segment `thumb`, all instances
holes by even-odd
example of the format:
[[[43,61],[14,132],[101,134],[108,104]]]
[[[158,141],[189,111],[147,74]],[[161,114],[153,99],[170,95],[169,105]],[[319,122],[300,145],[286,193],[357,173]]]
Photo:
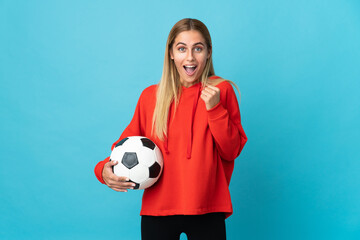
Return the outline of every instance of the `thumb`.
[[[108,163],[108,167],[110,167],[114,166],[118,164],[118,161],[114,160],[110,160]]]

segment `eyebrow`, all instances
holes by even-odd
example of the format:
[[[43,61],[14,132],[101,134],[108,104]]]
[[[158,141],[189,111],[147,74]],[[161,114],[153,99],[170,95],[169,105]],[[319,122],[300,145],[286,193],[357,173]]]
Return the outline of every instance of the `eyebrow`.
[[[200,45],[205,46],[202,42],[198,42],[193,45]],[[186,45],[186,44],[182,42],[178,42],[176,45],[176,46],[180,44],[187,46]]]

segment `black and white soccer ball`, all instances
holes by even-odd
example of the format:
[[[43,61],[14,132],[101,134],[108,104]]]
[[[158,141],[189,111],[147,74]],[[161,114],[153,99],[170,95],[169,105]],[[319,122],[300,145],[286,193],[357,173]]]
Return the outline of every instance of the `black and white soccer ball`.
[[[112,151],[110,158],[111,161],[118,161],[117,165],[113,166],[113,171],[115,175],[119,176],[123,176],[129,178],[132,183],[133,181],[136,185],[133,189],[144,189],[149,187],[153,185],[159,178],[162,172],[163,166],[163,159],[162,154],[160,150],[156,145],[156,144],[149,139],[145,137],[137,136],[133,136],[122,139],[119,143],[118,142]]]

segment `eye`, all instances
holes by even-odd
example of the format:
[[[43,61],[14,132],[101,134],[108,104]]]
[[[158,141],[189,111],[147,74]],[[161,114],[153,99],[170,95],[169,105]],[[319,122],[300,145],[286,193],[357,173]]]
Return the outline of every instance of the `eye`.
[[[185,51],[185,48],[184,47],[180,47],[179,49],[178,47],[178,51],[183,52]]]
[[[201,52],[202,50],[202,48],[200,47],[195,47],[195,51],[197,52]]]

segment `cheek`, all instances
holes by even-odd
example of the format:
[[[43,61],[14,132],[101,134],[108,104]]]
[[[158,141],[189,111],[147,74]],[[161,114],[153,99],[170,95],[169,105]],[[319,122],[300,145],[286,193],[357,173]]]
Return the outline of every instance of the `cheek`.
[[[176,68],[179,68],[181,64],[182,63],[178,63],[180,62],[176,60],[178,59],[174,59],[174,61]]]
[[[174,55],[174,61],[176,66],[178,67],[182,67],[183,62],[184,60],[182,56],[180,55]]]
[[[179,62],[183,61],[184,57],[185,54],[177,53],[176,53],[172,56],[174,57],[174,61]]]
[[[198,63],[200,63],[202,68],[203,67],[205,66],[208,59],[206,55],[205,54],[201,56],[199,56],[198,61]]]

